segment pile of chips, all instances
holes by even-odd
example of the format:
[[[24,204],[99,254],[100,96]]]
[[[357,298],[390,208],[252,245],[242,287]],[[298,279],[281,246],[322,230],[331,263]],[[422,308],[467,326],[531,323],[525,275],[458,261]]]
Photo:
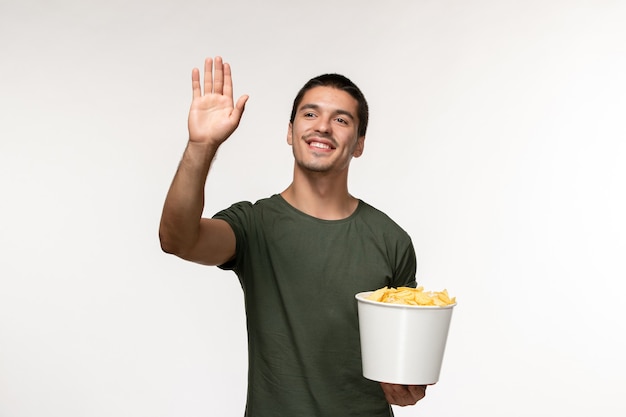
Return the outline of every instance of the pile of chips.
[[[373,301],[394,304],[412,305],[423,306],[444,306],[451,305],[456,303],[456,297],[450,297],[446,289],[442,291],[425,291],[421,286],[416,288],[408,287],[404,287],[392,288],[384,287],[375,291],[366,298]]]

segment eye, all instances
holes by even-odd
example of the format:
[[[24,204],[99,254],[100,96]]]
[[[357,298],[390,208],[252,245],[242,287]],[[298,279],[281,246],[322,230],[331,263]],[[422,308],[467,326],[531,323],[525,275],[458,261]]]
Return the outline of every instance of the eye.
[[[307,112],[303,114],[303,117],[308,118],[312,118],[316,115],[315,114],[311,112]]]
[[[337,120],[336,121],[342,124],[348,125],[348,121],[346,119],[339,117],[335,119]]]

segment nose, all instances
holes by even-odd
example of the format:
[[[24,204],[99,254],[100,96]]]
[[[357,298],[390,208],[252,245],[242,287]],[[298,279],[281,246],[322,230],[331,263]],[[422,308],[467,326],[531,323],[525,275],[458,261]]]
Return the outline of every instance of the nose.
[[[330,132],[331,126],[330,120],[328,118],[324,117],[319,117],[316,119],[315,130],[321,133],[326,133]]]

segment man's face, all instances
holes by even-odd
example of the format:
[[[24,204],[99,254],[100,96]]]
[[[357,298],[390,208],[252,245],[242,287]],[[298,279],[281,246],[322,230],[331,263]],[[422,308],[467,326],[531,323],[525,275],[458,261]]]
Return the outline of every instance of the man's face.
[[[332,172],[347,171],[351,158],[360,156],[363,151],[365,136],[358,137],[358,127],[359,121],[357,115],[358,102],[347,92],[330,87],[313,87],[305,93],[297,109],[293,123],[290,123],[287,138],[288,143],[293,146],[293,152],[297,165],[302,169],[315,172]]]

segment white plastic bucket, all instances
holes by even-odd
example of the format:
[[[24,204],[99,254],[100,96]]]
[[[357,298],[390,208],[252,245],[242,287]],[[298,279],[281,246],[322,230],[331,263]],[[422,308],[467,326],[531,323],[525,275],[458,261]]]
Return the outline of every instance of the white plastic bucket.
[[[442,364],[454,304],[440,307],[403,305],[378,302],[365,299],[372,291],[356,294],[359,320],[363,376],[369,379],[381,382],[410,385],[424,385],[438,382]]]

